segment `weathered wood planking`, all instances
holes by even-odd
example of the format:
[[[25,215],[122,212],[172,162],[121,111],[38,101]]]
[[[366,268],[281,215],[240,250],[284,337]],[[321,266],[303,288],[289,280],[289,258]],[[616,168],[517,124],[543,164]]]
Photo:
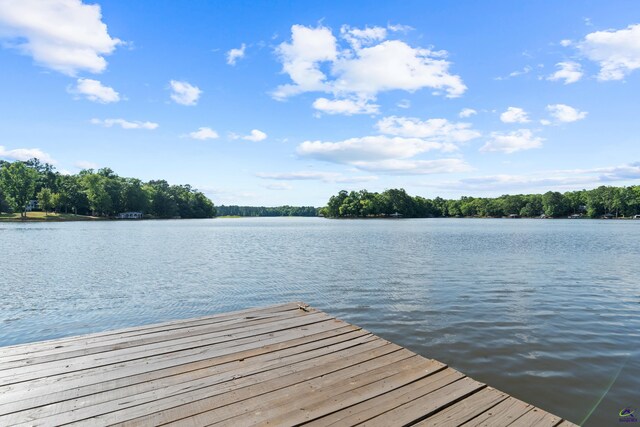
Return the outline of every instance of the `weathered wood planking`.
[[[299,302],[280,305],[29,344],[0,348],[0,425],[33,426],[76,425],[120,425],[127,426],[171,424],[177,426],[232,425],[336,425],[388,426],[393,425],[448,426],[572,426],[569,422],[476,381],[438,361],[428,359],[312,308],[301,309]]]

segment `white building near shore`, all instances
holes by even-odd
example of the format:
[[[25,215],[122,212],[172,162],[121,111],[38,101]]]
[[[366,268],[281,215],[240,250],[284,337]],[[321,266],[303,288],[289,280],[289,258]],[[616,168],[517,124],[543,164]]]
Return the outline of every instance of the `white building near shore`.
[[[119,213],[116,217],[116,219],[142,219],[143,217],[143,213],[141,212],[122,212],[124,213]]]

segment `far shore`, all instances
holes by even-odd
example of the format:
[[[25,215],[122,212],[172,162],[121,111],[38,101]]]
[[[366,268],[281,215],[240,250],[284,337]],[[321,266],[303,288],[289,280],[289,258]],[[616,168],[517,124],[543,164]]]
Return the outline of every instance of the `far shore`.
[[[135,219],[119,219],[112,217],[103,217],[71,214],[59,213],[46,213],[37,211],[28,212],[25,218],[21,217],[20,213],[4,213],[0,214],[0,223],[5,222],[15,222],[19,223],[36,222],[62,222],[85,221],[128,221],[151,220],[165,220],[168,218],[146,218],[134,220]],[[414,219],[505,219],[513,220],[516,219],[543,219],[562,220],[566,219],[593,220],[631,220],[638,219],[632,217],[592,218],[585,216],[579,218],[557,217],[559,218],[521,217],[516,218],[504,217],[464,217],[460,216],[454,217],[421,218],[407,217],[327,217],[319,216],[315,217],[305,216],[252,216],[225,215],[212,218],[224,219],[257,218],[291,217],[320,218],[344,220],[391,220]],[[191,219],[189,218],[173,218],[176,219]]]
[[[56,222],[79,221],[95,221],[108,220],[108,218],[73,214],[57,213],[50,213],[46,214],[43,212],[35,212],[27,212],[27,216],[23,218],[20,213],[4,213],[0,214],[0,222]]]

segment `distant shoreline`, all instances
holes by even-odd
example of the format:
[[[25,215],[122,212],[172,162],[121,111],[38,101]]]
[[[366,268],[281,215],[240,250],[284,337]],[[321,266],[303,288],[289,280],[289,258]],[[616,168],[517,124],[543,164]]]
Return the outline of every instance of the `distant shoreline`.
[[[416,219],[493,219],[516,220],[520,219],[547,220],[602,220],[606,221],[615,220],[640,220],[632,217],[604,218],[592,218],[588,217],[576,218],[561,217],[553,218],[526,217],[522,218],[496,217],[435,217],[431,218],[419,217],[403,217],[399,218],[389,217],[326,217],[320,216],[314,217],[301,215],[281,216],[250,216],[228,215],[218,216],[210,218],[157,218],[125,219],[68,214],[50,214],[46,216],[41,212],[28,212],[27,218],[21,218],[19,214],[0,214],[0,223],[31,223],[54,222],[80,222],[103,221],[118,221],[122,222],[141,221],[179,219],[230,219],[253,218],[321,218],[333,220],[393,220]]]

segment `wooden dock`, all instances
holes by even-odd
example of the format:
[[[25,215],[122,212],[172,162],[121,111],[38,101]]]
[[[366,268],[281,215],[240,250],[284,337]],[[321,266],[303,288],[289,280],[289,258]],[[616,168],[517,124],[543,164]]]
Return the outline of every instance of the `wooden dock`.
[[[0,348],[0,426],[101,425],[157,425],[166,424],[190,426],[213,425],[355,425],[378,426],[412,425],[427,426],[572,426],[569,422],[476,381],[438,361],[428,359],[315,309],[290,303],[282,305],[42,342]]]

